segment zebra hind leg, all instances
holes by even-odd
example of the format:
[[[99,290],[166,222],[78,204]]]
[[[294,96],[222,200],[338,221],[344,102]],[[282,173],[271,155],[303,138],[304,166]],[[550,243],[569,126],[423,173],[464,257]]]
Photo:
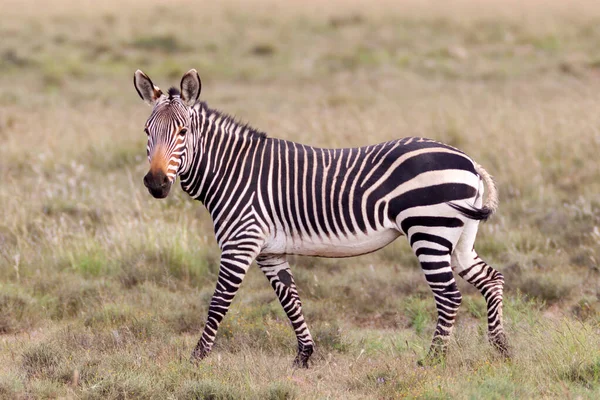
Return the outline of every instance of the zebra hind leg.
[[[503,306],[503,294],[504,278],[502,274],[491,267],[485,261],[481,260],[473,248],[469,250],[463,250],[461,245],[455,252],[452,257],[452,264],[462,278],[477,288],[485,298],[488,310],[488,337],[490,342],[501,355],[510,359],[511,353],[503,328],[502,316]]]
[[[257,263],[268,279],[291,323],[296,335],[298,343],[298,352],[294,362],[294,367],[308,368],[308,361],[314,350],[314,342],[308,328],[303,315],[302,306],[294,279],[288,263],[284,256],[258,256]]]
[[[439,363],[445,360],[449,338],[454,326],[456,315],[462,300],[462,296],[457,287],[452,271],[450,263],[451,259],[449,249],[445,250],[439,250],[440,246],[437,242],[430,247],[420,242],[421,246],[415,248],[415,252],[418,257],[428,283],[433,293],[438,314],[437,324],[430,349],[427,356],[424,360],[419,361],[419,365],[431,365]]]

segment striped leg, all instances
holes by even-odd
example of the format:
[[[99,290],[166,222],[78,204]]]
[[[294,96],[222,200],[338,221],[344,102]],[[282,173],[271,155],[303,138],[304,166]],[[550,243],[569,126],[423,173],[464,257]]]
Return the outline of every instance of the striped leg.
[[[298,343],[298,352],[294,362],[294,366],[308,368],[308,360],[313,352],[314,346],[314,342],[304,319],[301,302],[297,290],[289,265],[284,256],[258,256],[257,263],[266,276],[277,295],[281,304],[287,315],[291,323],[296,335]]]
[[[457,312],[462,300],[462,297],[457,287],[450,264],[451,258],[449,249],[440,249],[441,246],[437,243],[429,243],[421,241],[414,243],[413,247],[425,274],[426,279],[432,290],[435,299],[438,315],[438,319],[431,346],[428,354],[424,360],[419,361],[419,365],[434,364],[440,362],[445,358],[449,337],[452,332]]]
[[[482,294],[487,302],[488,312],[488,337],[492,345],[505,357],[510,357],[510,349],[503,328],[502,318],[504,278],[502,274],[491,267],[482,260],[478,256],[474,249],[467,251],[457,249],[452,258],[452,264],[460,276],[477,288]]]
[[[219,273],[216,288],[212,297],[204,330],[200,339],[191,356],[191,361],[198,361],[206,357],[211,350],[220,324],[228,311],[230,305],[234,298],[251,263],[256,256],[256,252],[247,250],[249,247],[234,246],[230,248],[225,245],[221,256]]]

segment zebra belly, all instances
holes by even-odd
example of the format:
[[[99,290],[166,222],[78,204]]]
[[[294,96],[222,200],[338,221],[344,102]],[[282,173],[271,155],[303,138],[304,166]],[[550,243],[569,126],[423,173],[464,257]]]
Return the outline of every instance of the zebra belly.
[[[373,232],[368,235],[364,234],[336,237],[330,237],[322,239],[318,237],[299,237],[290,238],[283,235],[275,235],[274,240],[270,241],[263,250],[264,253],[281,254],[291,254],[309,256],[334,257],[349,257],[369,253],[377,250],[387,245],[403,234],[395,229],[386,229],[379,231]]]

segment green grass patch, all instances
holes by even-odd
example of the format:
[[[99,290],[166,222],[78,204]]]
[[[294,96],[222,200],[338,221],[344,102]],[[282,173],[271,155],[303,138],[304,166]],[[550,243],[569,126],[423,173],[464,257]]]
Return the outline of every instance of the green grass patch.
[[[567,380],[583,386],[589,389],[597,388],[600,381],[600,359],[589,363],[572,365],[565,371],[563,377]]]
[[[423,299],[416,297],[412,297],[407,300],[405,307],[406,314],[409,319],[409,326],[414,329],[417,335],[421,335],[427,330],[432,329],[435,325],[436,317],[435,304],[433,299]]]

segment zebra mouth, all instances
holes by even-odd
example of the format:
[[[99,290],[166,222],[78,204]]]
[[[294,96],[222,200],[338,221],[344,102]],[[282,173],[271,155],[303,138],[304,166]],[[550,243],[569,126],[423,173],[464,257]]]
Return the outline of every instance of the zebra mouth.
[[[166,175],[162,172],[154,173],[150,170],[144,177],[143,181],[150,194],[155,198],[165,198],[169,193],[172,184]]]
[[[170,191],[171,184],[169,184],[162,187],[157,188],[153,188],[149,187],[148,190],[151,195],[155,198],[160,199],[167,197]]]

